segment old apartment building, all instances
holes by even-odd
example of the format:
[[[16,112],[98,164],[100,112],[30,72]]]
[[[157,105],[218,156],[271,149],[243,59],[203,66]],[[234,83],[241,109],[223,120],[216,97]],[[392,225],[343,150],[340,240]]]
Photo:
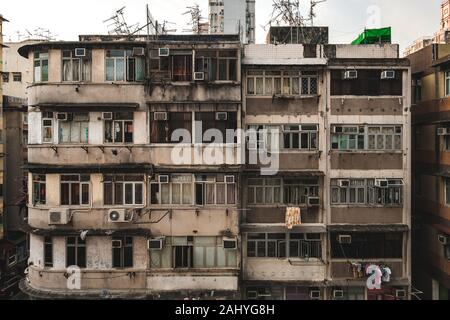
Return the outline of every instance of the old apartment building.
[[[33,83],[28,89],[29,148],[28,152],[30,263],[22,289],[33,297],[105,297],[132,296],[160,298],[327,299],[409,299],[411,278],[410,229],[410,68],[407,60],[399,59],[397,45],[330,45],[326,43],[241,45],[238,35],[167,35],[147,41],[141,37],[81,36],[79,42],[51,42],[26,45],[18,50],[33,68]],[[383,279],[380,290],[368,290],[366,266],[373,266]],[[248,136],[233,133],[244,128]]]
[[[448,116],[450,89],[450,44],[432,44],[409,56],[412,70],[412,88],[413,104],[412,108],[413,164],[413,180],[414,184],[413,209],[413,226],[414,232],[413,250],[415,254],[413,276],[414,286],[424,292],[424,299],[443,300],[448,300],[450,291],[450,220],[449,216],[450,196],[449,154],[450,146],[450,132],[449,128],[450,120]]]
[[[2,87],[3,89],[3,76],[0,80],[0,239],[3,238],[3,165],[4,152],[3,135],[3,92]],[[4,45],[3,42],[3,23],[7,21],[1,14],[0,16],[0,50],[3,50]],[[3,69],[3,59],[0,53],[0,75],[2,75]]]

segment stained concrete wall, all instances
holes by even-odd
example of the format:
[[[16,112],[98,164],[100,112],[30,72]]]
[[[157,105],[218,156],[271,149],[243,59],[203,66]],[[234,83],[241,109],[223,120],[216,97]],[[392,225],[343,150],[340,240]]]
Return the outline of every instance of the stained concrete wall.
[[[308,262],[296,262],[292,264],[288,261],[284,259],[275,259],[247,258],[243,276],[245,280],[250,281],[298,281],[324,281],[326,278],[326,266],[321,262],[316,262],[312,261]]]

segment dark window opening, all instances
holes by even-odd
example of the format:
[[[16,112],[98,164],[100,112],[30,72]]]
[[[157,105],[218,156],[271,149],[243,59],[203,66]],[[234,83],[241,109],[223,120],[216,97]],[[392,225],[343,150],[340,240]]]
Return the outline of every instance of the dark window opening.
[[[86,268],[86,242],[79,237],[66,237],[66,267],[77,266],[80,268]]]
[[[113,246],[113,268],[133,268],[133,237],[114,237],[112,242]]]

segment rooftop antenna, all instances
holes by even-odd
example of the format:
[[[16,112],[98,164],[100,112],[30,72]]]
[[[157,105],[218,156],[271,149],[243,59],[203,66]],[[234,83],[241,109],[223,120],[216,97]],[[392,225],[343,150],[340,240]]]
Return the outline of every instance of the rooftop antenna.
[[[201,12],[200,8],[198,4],[194,4],[193,6],[187,7],[188,11],[183,14],[184,15],[190,14],[191,16],[191,21],[187,24],[191,26],[191,29],[186,29],[182,31],[186,32],[192,32],[195,34],[200,34],[204,32],[205,30],[206,23],[202,22],[203,17],[201,16]]]
[[[318,4],[328,1],[326,0],[310,0],[310,8],[309,19],[311,23],[311,26],[314,26],[314,19],[316,16],[316,14],[315,9]]]
[[[139,24],[131,25],[128,24],[125,19],[124,15],[124,11],[126,7],[125,6],[115,11],[114,15],[112,16],[108,19],[103,22],[105,23],[109,23],[107,28],[113,28],[107,32],[111,35],[130,35],[134,34],[137,29],[139,28]]]
[[[132,34],[136,34],[145,29],[146,29],[147,34],[147,38],[149,39],[151,35],[157,37],[157,36],[162,34],[166,34],[169,32],[175,32],[178,30],[176,29],[167,29],[167,24],[171,24],[175,25],[176,24],[165,20],[161,25],[153,16],[151,12],[148,3],[146,6],[146,12],[147,22],[143,27],[139,28],[136,29]]]
[[[263,28],[265,31],[267,27],[276,24],[277,26],[284,25],[295,27],[304,26],[305,19],[303,17],[300,12],[300,0],[273,0],[273,9],[271,17],[269,22]]]

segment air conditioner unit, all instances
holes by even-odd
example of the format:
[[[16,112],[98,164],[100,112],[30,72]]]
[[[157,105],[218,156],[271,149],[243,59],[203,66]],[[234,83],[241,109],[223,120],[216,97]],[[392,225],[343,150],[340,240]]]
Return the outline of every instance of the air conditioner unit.
[[[159,57],[168,57],[170,54],[170,49],[168,48],[159,48]]]
[[[160,251],[163,249],[164,243],[164,238],[156,238],[154,239],[149,239],[148,242],[148,250],[153,251]]]
[[[141,47],[136,47],[134,48],[133,49],[133,56],[144,56],[145,54],[145,49]]]
[[[342,180],[342,179],[338,181],[338,186],[342,188],[345,188],[350,186],[350,180]]]
[[[233,238],[224,238],[223,241],[223,246],[224,250],[237,250],[237,239]]]
[[[228,183],[235,183],[235,176],[225,176],[225,182]]]
[[[439,136],[443,136],[448,135],[449,131],[449,129],[447,128],[438,128],[437,131],[437,135]]]
[[[217,112],[216,115],[216,121],[227,121],[228,119],[228,113],[226,112]]]
[[[356,79],[358,78],[358,74],[357,70],[348,70],[344,72],[344,79]]]
[[[401,289],[399,290],[395,290],[395,297],[398,298],[402,299],[406,298],[406,290]]]
[[[445,235],[441,234],[439,235],[438,236],[438,240],[441,244],[445,246],[449,244],[450,243],[449,241],[449,237]]]
[[[85,57],[86,55],[86,49],[84,48],[76,48],[75,51],[75,57]]]
[[[103,112],[102,115],[102,120],[113,120],[113,113],[111,112]]]
[[[205,76],[204,72],[194,72],[194,81],[203,81],[205,80]]]
[[[339,235],[337,240],[338,240],[339,245],[340,244],[351,244],[352,242],[352,236],[350,235]]]
[[[320,198],[318,197],[309,197],[308,200],[308,206],[313,207],[321,206],[320,205]]]
[[[57,120],[60,121],[68,121],[69,119],[69,114],[67,113],[57,113]]]
[[[158,182],[162,184],[168,184],[170,182],[170,178],[169,175],[159,175],[158,178]]]
[[[70,213],[69,209],[65,208],[56,208],[54,209],[50,209],[49,212],[49,225],[67,225],[70,221]]]
[[[387,179],[376,179],[375,182],[375,186],[381,188],[388,188],[389,184]]]
[[[168,120],[168,116],[167,112],[154,112],[154,120],[157,121],[166,121]]]
[[[321,292],[318,290],[311,290],[310,293],[310,298],[316,300],[321,298]]]
[[[334,290],[333,293],[333,298],[336,299],[343,299],[344,297],[344,291],[342,290]]]
[[[108,213],[108,222],[113,223],[122,223],[129,222],[131,221],[127,220],[127,213],[125,209],[110,209]]]
[[[112,247],[115,248],[122,248],[122,240],[113,240],[112,243]]]
[[[381,73],[381,79],[383,80],[390,79],[394,79],[395,77],[395,71],[393,70],[386,70]]]

